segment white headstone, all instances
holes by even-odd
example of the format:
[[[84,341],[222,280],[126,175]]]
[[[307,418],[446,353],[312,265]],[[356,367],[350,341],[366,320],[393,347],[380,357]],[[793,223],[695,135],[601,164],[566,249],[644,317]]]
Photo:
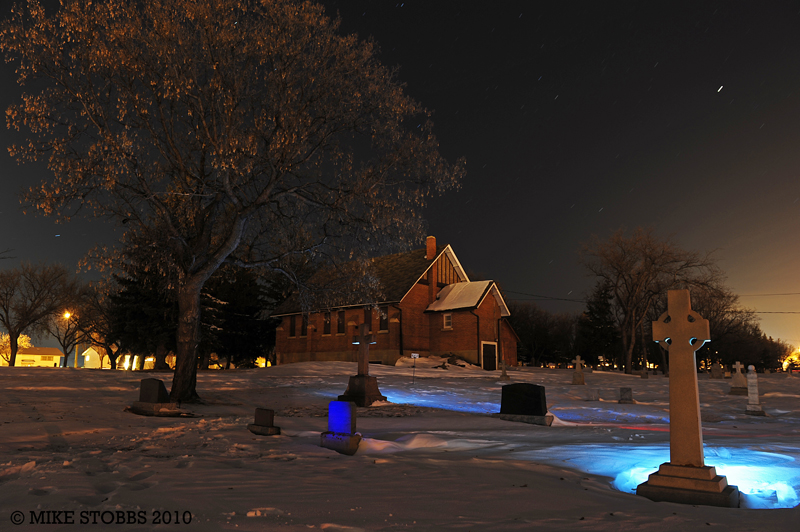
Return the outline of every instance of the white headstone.
[[[758,379],[757,374],[753,365],[748,366],[747,380],[748,400],[748,404],[746,408],[746,413],[752,415],[765,415],[759,401],[758,384]]]
[[[731,387],[743,388],[747,388],[747,381],[742,371],[744,367],[738,360],[733,366],[733,373],[731,383]]]

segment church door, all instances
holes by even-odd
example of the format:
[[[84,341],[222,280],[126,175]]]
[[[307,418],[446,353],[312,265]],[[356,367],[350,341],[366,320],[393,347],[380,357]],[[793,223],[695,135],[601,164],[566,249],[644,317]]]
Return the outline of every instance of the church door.
[[[497,344],[493,342],[481,342],[482,356],[482,366],[484,370],[491,371],[497,370],[498,365],[497,356]]]

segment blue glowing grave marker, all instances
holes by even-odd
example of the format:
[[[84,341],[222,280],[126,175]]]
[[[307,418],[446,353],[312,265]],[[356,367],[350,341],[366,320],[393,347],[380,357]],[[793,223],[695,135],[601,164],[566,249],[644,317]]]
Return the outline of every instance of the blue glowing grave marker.
[[[353,455],[357,452],[359,444],[361,440],[361,435],[356,433],[356,406],[353,402],[339,401],[331,401],[329,404],[328,423],[328,431],[321,433],[320,446],[326,448],[333,450],[341,454],[349,455]]]
[[[328,432],[347,434],[353,435],[356,431],[357,410],[355,404],[351,402],[339,401],[332,401],[329,403],[328,424]]]

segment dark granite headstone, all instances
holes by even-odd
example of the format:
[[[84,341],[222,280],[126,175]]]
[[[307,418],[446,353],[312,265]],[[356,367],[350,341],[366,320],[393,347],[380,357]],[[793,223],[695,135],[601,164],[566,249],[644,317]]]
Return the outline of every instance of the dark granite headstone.
[[[146,403],[170,403],[170,398],[162,380],[151,378],[141,379],[139,402]]]
[[[545,390],[544,386],[527,383],[516,383],[503,386],[501,394],[501,414],[516,415],[545,416],[547,412]]]
[[[255,418],[254,423],[247,426],[248,430],[255,434],[268,436],[280,434],[280,428],[274,426],[274,410],[261,408],[256,408],[255,413]]]
[[[274,410],[261,408],[255,408],[255,417],[254,424],[261,426],[267,426],[269,427],[274,426]]]
[[[620,398],[618,402],[620,404],[634,404],[635,400],[634,402],[632,395],[632,388],[620,387]]]
[[[134,402],[126,410],[138,415],[166,417],[193,417],[193,413],[180,409],[179,403],[172,403],[163,382],[158,379],[149,378],[141,380],[139,400]]]

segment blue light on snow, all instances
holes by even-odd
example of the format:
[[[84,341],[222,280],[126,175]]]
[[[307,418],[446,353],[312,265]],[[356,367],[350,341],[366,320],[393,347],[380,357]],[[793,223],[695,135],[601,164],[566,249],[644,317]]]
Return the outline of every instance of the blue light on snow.
[[[718,474],[726,476],[729,484],[738,486],[741,494],[741,506],[748,508],[791,508],[800,504],[800,466],[794,457],[785,454],[752,450],[748,448],[717,447],[705,446],[705,464],[715,466]],[[557,459],[562,463],[566,462],[583,471],[612,478],[612,487],[624,492],[635,493],[637,486],[648,479],[648,475],[658,470],[660,464],[669,461],[669,446],[644,445],[634,447],[615,445],[572,445],[533,452],[537,459]],[[797,453],[800,449],[791,449]]]

